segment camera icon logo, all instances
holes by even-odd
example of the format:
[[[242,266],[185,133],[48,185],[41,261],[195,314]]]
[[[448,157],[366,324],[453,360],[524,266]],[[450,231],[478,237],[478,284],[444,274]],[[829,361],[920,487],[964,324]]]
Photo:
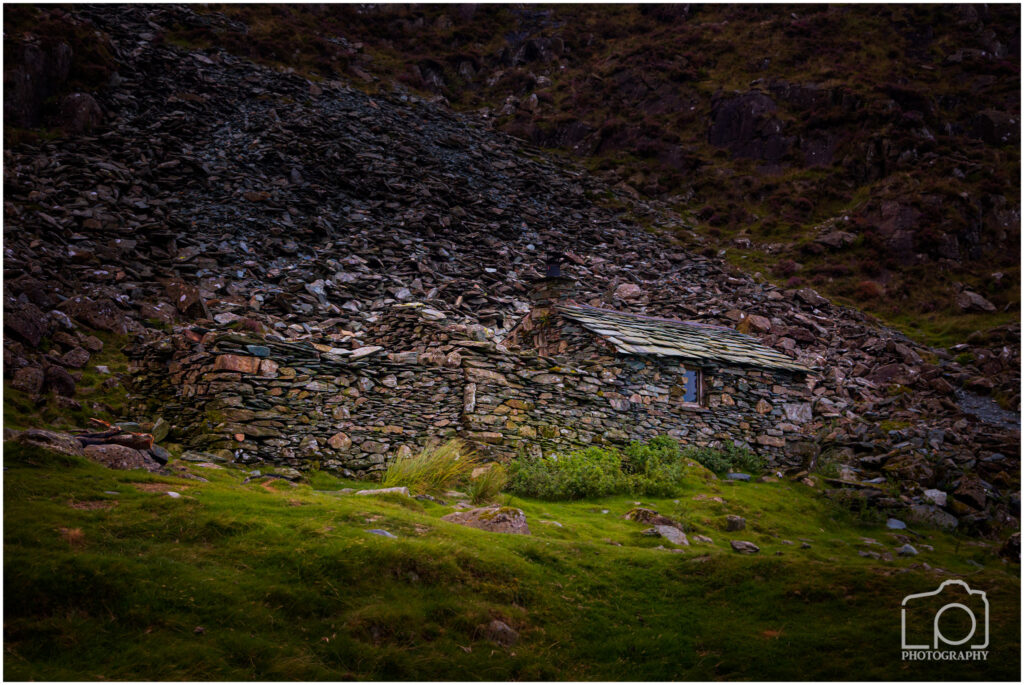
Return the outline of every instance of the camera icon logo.
[[[945,580],[935,591],[908,595],[903,599],[901,604],[902,646],[903,650],[936,650],[952,647],[974,650],[985,650],[989,643],[989,603],[985,592],[971,589],[964,580]],[[932,644],[919,644],[925,638]]]

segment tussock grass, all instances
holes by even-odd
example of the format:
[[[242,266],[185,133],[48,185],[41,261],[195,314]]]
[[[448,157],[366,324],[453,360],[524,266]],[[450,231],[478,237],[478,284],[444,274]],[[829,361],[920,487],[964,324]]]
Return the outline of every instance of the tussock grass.
[[[474,504],[483,504],[494,500],[502,491],[508,483],[508,475],[503,465],[496,463],[475,478],[471,479],[466,488]]]
[[[381,482],[384,487],[394,487],[405,486],[418,493],[437,493],[451,488],[467,479],[472,470],[480,464],[476,456],[461,440],[454,438],[438,446],[425,448],[415,455],[401,459],[396,459],[390,464]]]

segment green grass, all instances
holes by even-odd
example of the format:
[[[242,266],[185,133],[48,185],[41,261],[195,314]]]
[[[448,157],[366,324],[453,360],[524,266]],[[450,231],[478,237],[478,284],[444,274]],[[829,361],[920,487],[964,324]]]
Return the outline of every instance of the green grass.
[[[618,497],[556,504],[504,496],[500,501],[525,510],[533,536],[490,534],[440,521],[453,507],[398,497],[356,497],[321,491],[361,485],[317,473],[316,488],[277,481],[241,483],[244,472],[191,467],[210,482],[104,469],[91,463],[7,443],[5,453],[5,673],[9,679],[219,679],[667,680],[672,679],[1017,679],[1020,667],[1019,566],[1000,563],[994,542],[961,541],[946,533],[921,529],[920,557],[884,562],[858,556],[858,549],[891,550],[898,542],[880,525],[860,522],[802,484],[706,481],[695,470],[676,499]],[[927,570],[923,563],[957,573],[989,595],[992,641],[987,663],[901,663],[899,652],[899,602],[905,594],[933,590],[947,575]],[[695,544],[678,554],[656,549],[660,540],[641,535],[645,525],[621,519],[638,502],[683,522],[689,533],[713,537],[714,545]],[[487,641],[478,627],[497,617],[520,632],[519,644],[504,649]],[[729,550],[730,537],[758,543],[762,553],[744,557]],[[746,516],[747,531],[725,533],[725,514]],[[180,499],[144,489],[158,483],[183,495]],[[397,540],[366,533],[371,527],[389,530]]]

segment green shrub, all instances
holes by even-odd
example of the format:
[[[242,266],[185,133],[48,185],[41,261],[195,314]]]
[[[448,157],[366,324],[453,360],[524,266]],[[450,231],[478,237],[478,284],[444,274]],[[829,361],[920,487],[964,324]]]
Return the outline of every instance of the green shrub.
[[[472,451],[467,449],[464,443],[458,439],[452,439],[438,446],[422,450],[419,454],[393,461],[387,469],[382,480],[382,486],[387,487],[407,486],[411,490],[422,493],[431,492],[442,492],[465,480],[468,475],[479,463]]]
[[[763,472],[766,467],[766,462],[763,457],[749,450],[730,443],[719,449],[704,447],[690,447],[684,451],[683,456],[696,461],[715,473],[722,474],[731,470],[757,474]]]
[[[535,458],[520,458],[511,462],[509,472],[509,490],[517,495],[535,497],[543,499],[579,499],[605,496],[628,491],[628,483],[621,469],[621,458],[617,451],[591,447],[584,450]]]
[[[622,470],[628,474],[648,474],[660,466],[669,463],[678,463],[680,458],[679,442],[667,436],[657,436],[647,443],[631,442],[624,452],[622,463]]]
[[[685,450],[683,456],[696,461],[711,471],[718,474],[724,473],[728,471],[730,467],[730,462],[724,452],[712,448],[702,447],[690,447]]]
[[[686,467],[677,441],[667,436],[659,436],[646,443],[633,442],[621,453],[613,449],[590,448],[565,454],[536,458],[521,457],[510,464],[510,491],[519,495],[550,499],[577,499],[618,494],[630,494],[638,496],[664,497],[677,495],[686,476]]]
[[[471,479],[467,487],[467,492],[474,504],[481,504],[494,500],[508,482],[508,476],[504,467],[500,464],[494,464],[477,478]]]

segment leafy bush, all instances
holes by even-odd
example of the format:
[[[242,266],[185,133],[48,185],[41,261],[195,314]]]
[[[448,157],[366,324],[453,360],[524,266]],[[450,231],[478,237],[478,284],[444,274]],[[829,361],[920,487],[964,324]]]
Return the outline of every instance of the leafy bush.
[[[630,492],[636,495],[659,496],[671,496],[677,493],[679,485],[685,476],[685,468],[677,441],[667,436],[657,436],[647,443],[632,442],[624,451],[623,470],[628,476]]]
[[[547,499],[577,499],[606,496],[627,491],[628,483],[621,469],[622,461],[617,451],[591,447],[565,454],[551,455],[538,458],[519,458],[510,463],[510,490],[516,494]]]
[[[718,474],[724,473],[728,471],[730,467],[730,462],[724,452],[711,448],[703,447],[690,447],[685,450],[683,456],[696,461],[711,471]]]
[[[555,455],[539,458],[519,458],[510,464],[510,491],[519,495],[550,499],[577,499],[618,494],[628,494],[658,497],[677,495],[686,476],[685,464],[677,441],[667,436],[659,436],[646,443],[633,442],[621,453],[613,449],[590,448],[561,455]]]
[[[766,463],[763,457],[749,450],[730,443],[726,445],[721,449],[690,447],[684,451],[683,456],[694,460],[716,473],[721,474],[732,470],[755,474],[763,472],[766,467]]]
[[[438,446],[424,449],[417,455],[395,460],[390,464],[384,475],[382,482],[383,487],[393,487],[406,486],[417,492],[441,492],[466,479],[473,468],[479,466],[479,461],[460,439],[452,439]]]
[[[500,464],[494,464],[477,478],[471,479],[466,489],[474,504],[482,504],[495,499],[508,482],[508,476],[504,467]]]

